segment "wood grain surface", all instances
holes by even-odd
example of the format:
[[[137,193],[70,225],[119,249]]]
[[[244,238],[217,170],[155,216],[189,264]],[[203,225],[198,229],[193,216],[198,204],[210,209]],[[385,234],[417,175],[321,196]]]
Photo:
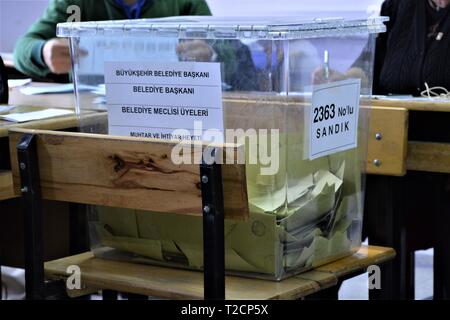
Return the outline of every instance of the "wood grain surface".
[[[140,264],[136,264],[95,258],[91,252],[81,254],[45,263],[45,274],[50,279],[66,279],[68,276],[66,272],[68,265],[78,265],[81,269],[82,278],[81,282],[84,289],[92,287],[92,291],[106,289],[128,292],[156,297],[172,299],[203,299],[203,273],[199,272]],[[356,272],[364,273],[367,267],[373,264],[379,264],[394,258],[396,252],[389,248],[363,246],[356,254],[302,274],[288,278],[280,282],[232,276],[226,276],[226,300],[265,300],[269,299],[292,300],[301,298],[337,284],[338,278]]]
[[[102,135],[20,129],[12,129],[10,133],[11,160],[15,189],[18,193],[20,180],[16,150],[16,146],[24,134],[31,133],[37,135],[37,141],[42,193],[43,199],[163,212],[197,215],[202,215],[202,205],[199,164],[175,164],[172,160],[171,153],[177,142],[158,140],[117,137]],[[245,164],[225,164],[222,168],[224,195],[225,217],[235,219],[246,219],[248,215],[248,206],[245,169]],[[222,154],[224,158],[237,157],[243,151],[241,147],[234,145],[217,145],[218,155]],[[187,145],[189,155],[201,161],[202,150],[206,150],[206,145],[196,143]]]

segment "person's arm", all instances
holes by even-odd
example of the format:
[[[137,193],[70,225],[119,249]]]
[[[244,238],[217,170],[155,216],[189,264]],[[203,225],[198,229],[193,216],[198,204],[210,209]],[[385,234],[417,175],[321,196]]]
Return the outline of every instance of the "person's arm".
[[[385,16],[389,17],[389,21],[385,23],[386,25],[386,32],[377,35],[375,50],[374,73],[373,77],[374,81],[374,92],[377,93],[378,92],[379,82],[381,71],[385,57],[387,49],[387,44],[389,36],[391,32],[392,27],[395,22],[399,4],[399,0],[387,0],[383,2],[381,9],[380,16]],[[359,57],[355,62],[352,67],[349,71],[357,72],[361,73],[362,70],[367,70],[368,66],[371,62],[369,58],[371,57],[371,52],[372,48],[367,45],[364,49]]]
[[[374,93],[378,92],[379,81],[381,70],[386,53],[387,41],[389,37],[392,26],[395,22],[395,20],[398,9],[399,0],[387,0],[383,2],[381,9],[380,16],[385,16],[389,17],[389,21],[385,23],[387,31],[377,35],[376,43],[376,47],[372,48],[368,43],[363,49],[360,55],[349,69],[345,73],[341,73],[334,70],[330,70],[329,80],[325,80],[323,74],[323,68],[320,68],[313,73],[313,83],[316,84],[322,83],[328,81],[332,82],[352,78],[361,78],[363,87],[367,85],[369,80],[365,70],[369,70],[372,63],[371,59],[373,50],[375,49],[375,55],[373,81]]]
[[[211,15],[211,12],[207,4],[204,0],[183,0],[181,1],[180,2],[180,8],[181,10],[180,15],[207,15],[205,16]]]
[[[14,58],[15,64],[18,70],[30,76],[37,77],[46,77],[51,71],[45,60],[43,55],[44,47],[48,41],[56,37],[56,25],[61,22],[65,22],[69,15],[66,13],[68,6],[75,4],[80,5],[79,1],[63,0],[52,0],[42,17],[30,27],[27,33],[18,40],[14,52]],[[46,46],[47,57],[53,54],[59,57],[67,54],[67,46],[61,41],[54,41]],[[57,66],[52,66],[56,71],[61,70],[66,71],[67,67],[67,63],[70,63],[70,58],[65,59],[61,58],[61,65],[59,65],[58,59],[54,59]],[[58,73],[65,73],[63,72],[55,72]]]

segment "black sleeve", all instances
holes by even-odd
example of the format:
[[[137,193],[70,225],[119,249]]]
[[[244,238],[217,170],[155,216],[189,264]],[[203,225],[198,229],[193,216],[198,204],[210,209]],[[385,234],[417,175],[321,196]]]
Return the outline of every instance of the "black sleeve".
[[[385,23],[386,27],[386,32],[378,34],[376,41],[375,54],[374,68],[373,81],[373,92],[378,93],[380,75],[386,53],[388,40],[392,27],[395,23],[399,2],[402,0],[385,0],[382,5],[381,9],[380,16],[385,16],[390,19]],[[371,52],[370,44],[368,43],[363,50],[361,54],[358,58],[353,65],[353,67],[357,67],[366,70],[365,62],[366,64],[369,60]]]
[[[379,86],[380,77],[387,50],[388,39],[391,33],[392,28],[395,23],[399,1],[400,0],[386,0],[382,6],[381,12],[381,16],[385,16],[389,17],[389,21],[386,23],[387,31],[378,35],[376,42],[375,58],[374,67],[374,82],[373,89],[374,93],[378,93],[380,91]]]

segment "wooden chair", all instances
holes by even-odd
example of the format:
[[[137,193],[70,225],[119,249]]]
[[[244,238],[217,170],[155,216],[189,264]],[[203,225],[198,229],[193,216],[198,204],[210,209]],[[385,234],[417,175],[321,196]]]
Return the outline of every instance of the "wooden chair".
[[[46,278],[54,280],[65,280],[68,276],[66,272],[68,266],[77,265],[82,269],[84,290],[68,293],[73,297],[101,290],[121,291],[139,295],[191,299],[298,299],[334,286],[348,277],[365,272],[368,266],[390,260],[396,255],[392,249],[379,247],[364,247],[356,254],[280,282],[225,276],[224,259],[224,219],[246,220],[249,215],[244,164],[226,164],[174,165],[169,157],[175,143],[156,140],[127,138],[88,134],[22,129],[11,129],[10,135],[11,160],[15,192],[22,195],[26,205],[26,291],[28,299],[42,299],[67,289],[61,281],[45,282]],[[42,216],[41,199],[172,213],[203,216],[204,262],[203,280],[199,272],[104,260],[87,253],[44,263],[43,259]],[[193,152],[214,152],[216,159],[243,156],[243,147],[236,145],[208,146],[200,144]],[[227,285],[227,294],[225,297],[225,281]]]
[[[41,200],[43,199],[114,207],[203,216],[205,299],[225,299],[224,279],[224,217],[231,219],[245,219],[249,216],[245,180],[245,165],[222,165],[218,164],[184,165],[177,166],[172,163],[170,157],[174,142],[166,142],[112,137],[100,135],[19,129],[13,129],[10,133],[11,160],[15,187],[20,185],[26,208],[25,219],[26,227],[26,294],[28,299],[42,299],[51,294],[53,288],[45,283],[43,253]],[[208,146],[200,144],[193,152],[211,152],[215,157],[236,155],[243,150],[235,145]],[[137,184],[129,187],[138,176],[145,177],[144,185]]]

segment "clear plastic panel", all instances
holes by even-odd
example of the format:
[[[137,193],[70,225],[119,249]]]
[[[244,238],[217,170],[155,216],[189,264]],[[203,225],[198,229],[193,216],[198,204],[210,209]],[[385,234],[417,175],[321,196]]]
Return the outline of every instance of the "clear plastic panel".
[[[172,37],[182,39],[259,39],[272,40],[279,39],[294,40],[310,38],[344,36],[366,33],[376,33],[386,31],[383,22],[388,21],[389,17],[381,17],[377,16],[365,18],[354,18],[332,17],[312,18],[313,13],[304,13],[300,16],[282,17],[241,17],[195,16],[171,17],[152,19],[105,21],[94,22],[60,23],[57,27],[57,36],[71,38],[91,36],[100,37],[111,31],[120,34],[141,36]]]
[[[190,39],[180,39],[163,36],[144,37],[141,32],[123,34],[112,28],[101,33],[83,35],[81,31],[71,38],[74,81],[76,85],[77,108],[82,132],[108,134],[107,117],[92,116],[93,110],[108,110],[104,89],[104,62],[109,61],[165,62],[172,61],[221,62],[224,121],[225,129],[242,129],[241,137],[246,143],[247,156],[262,145],[266,147],[269,155],[278,150],[278,167],[274,173],[263,175],[261,169],[270,167],[259,157],[257,164],[246,164],[250,219],[244,222],[226,221],[226,267],[229,272],[278,280],[354,252],[360,247],[363,210],[364,176],[369,113],[368,102],[371,94],[375,35],[368,32],[350,32],[337,36],[291,39],[264,39],[248,37],[244,39],[193,39],[194,30],[190,29]],[[198,269],[202,268],[202,219],[195,217],[100,207],[92,207],[90,227],[92,248],[98,256]],[[305,128],[306,109],[311,106],[311,92],[315,85],[350,78],[361,78],[361,107],[359,115],[358,147],[310,161],[305,154],[306,143]],[[180,43],[196,41],[211,49],[212,55],[182,55],[177,49]],[[328,77],[324,77],[324,58],[328,55]],[[277,130],[279,134],[275,138],[270,130]]]

